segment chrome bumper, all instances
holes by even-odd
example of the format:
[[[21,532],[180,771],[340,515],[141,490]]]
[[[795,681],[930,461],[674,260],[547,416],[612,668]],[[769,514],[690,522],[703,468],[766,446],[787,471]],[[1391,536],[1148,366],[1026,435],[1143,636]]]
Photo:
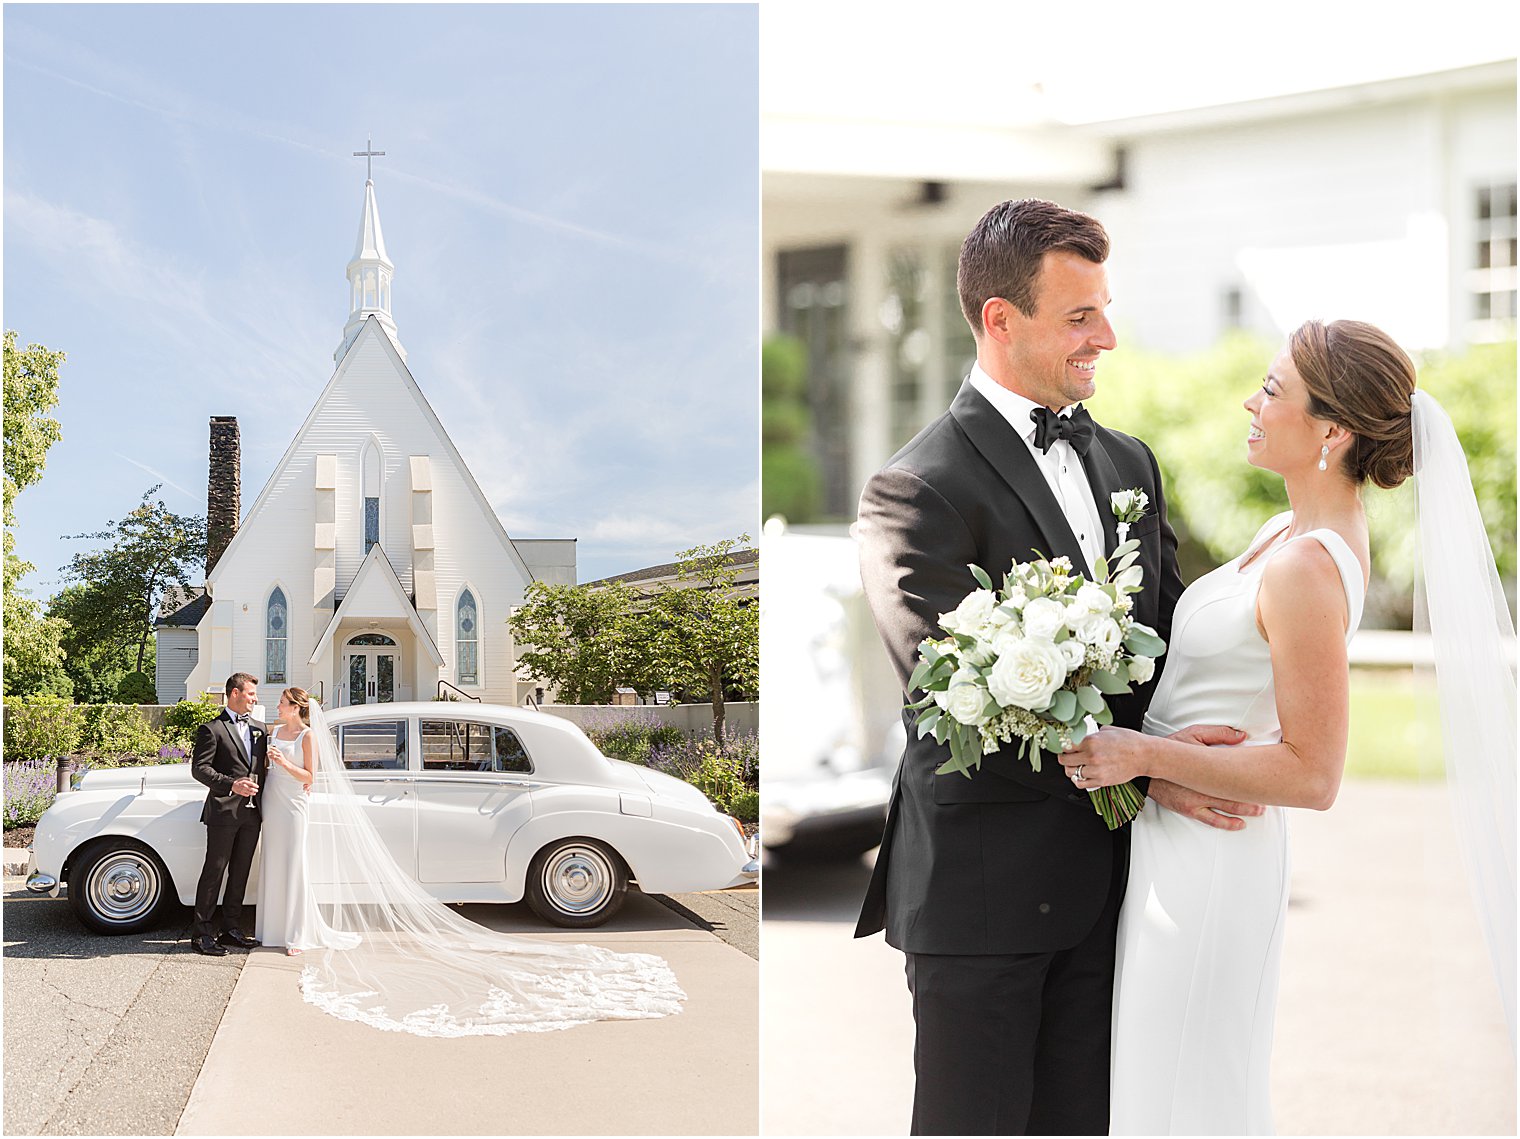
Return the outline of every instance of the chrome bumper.
[[[39,894],[55,894],[59,885],[58,879],[37,869],[35,855],[29,850],[28,864],[25,885],[28,891]]]

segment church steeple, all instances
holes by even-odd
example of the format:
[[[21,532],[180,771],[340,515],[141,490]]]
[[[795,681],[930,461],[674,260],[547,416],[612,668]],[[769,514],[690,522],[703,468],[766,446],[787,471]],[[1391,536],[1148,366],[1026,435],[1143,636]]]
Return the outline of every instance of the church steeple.
[[[335,352],[335,362],[340,362],[354,341],[366,318],[374,316],[388,334],[404,361],[406,354],[400,343],[391,313],[391,283],[395,267],[386,254],[372,179],[367,179],[358,238],[354,254],[346,269],[350,288],[350,314],[344,329],[343,340]],[[356,153],[367,157],[383,153],[370,151]]]

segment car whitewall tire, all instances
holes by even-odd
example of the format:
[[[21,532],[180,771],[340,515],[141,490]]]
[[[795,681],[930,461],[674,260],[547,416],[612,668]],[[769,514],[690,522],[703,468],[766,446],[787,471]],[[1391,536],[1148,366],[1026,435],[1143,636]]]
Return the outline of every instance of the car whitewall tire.
[[[538,852],[529,868],[526,893],[529,905],[538,916],[554,924],[571,928],[585,928],[603,924],[623,905],[628,887],[628,876],[620,857],[600,841],[583,838],[558,840]]]

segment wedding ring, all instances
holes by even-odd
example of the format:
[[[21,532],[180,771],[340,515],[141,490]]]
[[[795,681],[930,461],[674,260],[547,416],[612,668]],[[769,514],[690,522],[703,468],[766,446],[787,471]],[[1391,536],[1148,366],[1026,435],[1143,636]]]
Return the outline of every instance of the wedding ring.
[[[1080,783],[1084,779],[1083,772],[1086,764],[1079,764],[1075,770],[1074,778],[1074,782]]]

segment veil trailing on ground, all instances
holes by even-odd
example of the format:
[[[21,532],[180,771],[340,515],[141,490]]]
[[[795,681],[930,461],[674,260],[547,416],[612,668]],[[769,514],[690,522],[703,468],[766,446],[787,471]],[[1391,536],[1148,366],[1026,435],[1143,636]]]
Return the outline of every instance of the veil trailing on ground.
[[[1493,964],[1513,1044],[1516,1030],[1516,683],[1514,667],[1515,632],[1472,487],[1465,455],[1449,418],[1434,398],[1417,390],[1412,402],[1416,494],[1418,503],[1421,570],[1417,584],[1416,629],[1429,629],[1434,652],[1447,774],[1459,842]]]
[[[334,736],[316,700],[309,705],[316,755],[306,869],[324,919],[317,933],[326,948],[308,950],[300,984],[304,999],[333,1015],[383,1029],[429,1036],[500,1035],[518,1032],[555,1030],[598,1020],[654,1018],[678,1013],[685,996],[665,961],[649,954],[622,954],[595,946],[545,941],[496,933],[467,920],[431,896],[396,862],[364,808],[365,797],[359,793],[339,757]]]

